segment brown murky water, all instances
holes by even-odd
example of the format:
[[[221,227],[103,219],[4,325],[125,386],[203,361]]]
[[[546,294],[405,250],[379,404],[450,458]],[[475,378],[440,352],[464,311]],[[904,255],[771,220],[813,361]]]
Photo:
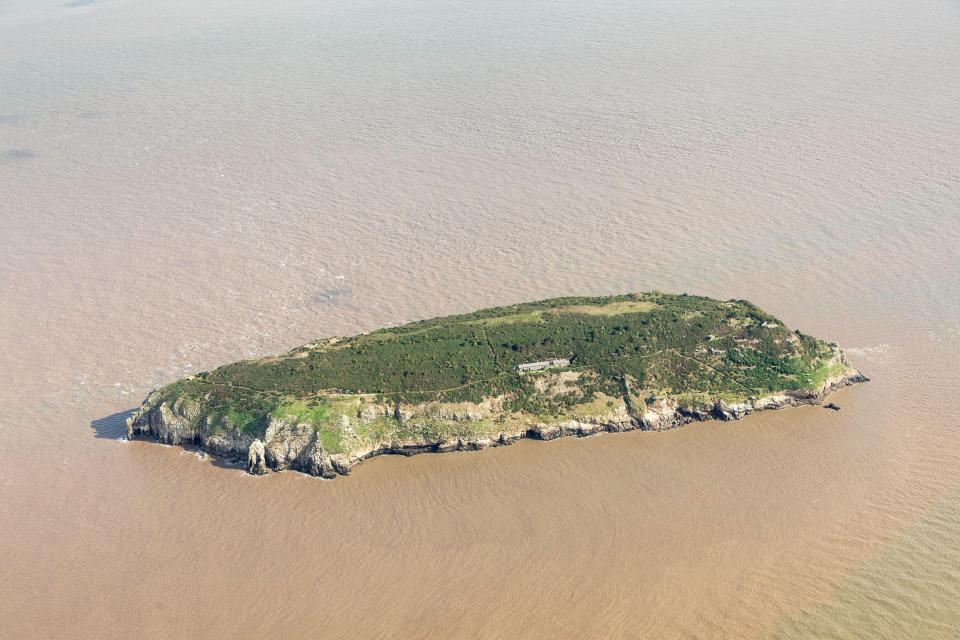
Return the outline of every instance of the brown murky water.
[[[960,632],[960,288],[960,4],[947,0],[814,2],[482,2],[188,2],[8,0],[0,3],[0,455],[0,637],[176,637],[539,638],[956,637]],[[378,459],[331,483],[288,472],[258,479],[178,448],[121,441],[123,418],[153,386],[234,359],[284,350],[324,335],[348,334],[414,319],[563,294],[611,293],[654,288],[750,299],[799,329],[846,345],[851,360],[875,381],[836,395],[842,412],[805,408],[656,434],[607,435],[464,454]]]

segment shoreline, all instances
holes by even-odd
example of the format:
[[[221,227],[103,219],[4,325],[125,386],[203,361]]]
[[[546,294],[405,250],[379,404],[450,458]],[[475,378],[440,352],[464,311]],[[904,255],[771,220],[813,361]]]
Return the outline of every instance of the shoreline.
[[[474,451],[510,445],[522,439],[549,441],[565,437],[587,437],[601,433],[622,433],[632,431],[667,431],[695,422],[739,420],[754,413],[806,405],[821,405],[828,396],[840,389],[869,381],[868,377],[855,370],[826,381],[818,392],[785,392],[733,404],[718,401],[708,409],[686,407],[666,398],[640,415],[627,411],[625,406],[605,416],[594,418],[532,423],[525,429],[504,430],[495,437],[452,438],[418,441],[414,440],[381,442],[375,446],[346,453],[327,453],[314,432],[302,443],[293,442],[295,437],[285,439],[281,436],[269,442],[257,438],[243,437],[204,436],[193,429],[184,429],[189,419],[165,402],[145,413],[135,412],[127,421],[127,439],[150,441],[182,446],[193,445],[198,452],[216,457],[240,468],[253,475],[292,470],[327,479],[349,474],[353,468],[369,459],[387,455],[410,456],[427,453],[447,453],[459,451]],[[287,456],[277,455],[278,446],[287,448]]]

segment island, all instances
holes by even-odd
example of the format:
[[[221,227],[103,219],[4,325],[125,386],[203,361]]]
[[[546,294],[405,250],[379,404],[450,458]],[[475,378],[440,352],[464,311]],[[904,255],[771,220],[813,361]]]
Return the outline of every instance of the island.
[[[792,330],[750,302],[651,292],[603,297],[567,297],[487,309],[467,314],[425,320],[353,336],[322,339],[281,355],[234,363],[180,380],[152,392],[127,421],[128,438],[148,437],[169,444],[193,445],[212,454],[242,461],[253,475],[291,469],[326,478],[348,473],[359,462],[378,455],[475,450],[511,444],[524,437],[543,440],[608,432],[671,429],[694,421],[739,419],[753,412],[803,404],[819,404],[833,390],[868,379],[849,365],[840,346]]]

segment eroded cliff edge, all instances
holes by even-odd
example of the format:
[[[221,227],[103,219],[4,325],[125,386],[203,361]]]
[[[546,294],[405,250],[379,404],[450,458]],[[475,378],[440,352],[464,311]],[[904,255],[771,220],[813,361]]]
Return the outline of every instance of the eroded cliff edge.
[[[233,364],[155,390],[128,420],[128,438],[149,437],[168,444],[191,444],[215,455],[245,461],[250,474],[292,469],[327,478],[346,473],[365,459],[379,455],[474,450],[510,444],[522,438],[549,439],[607,432],[672,429],[694,421],[739,419],[754,412],[804,404],[817,404],[838,388],[867,380],[849,365],[841,348],[787,329],[782,323],[746,302],[650,293],[604,298],[566,298],[485,310],[468,315],[425,321],[350,338],[318,341],[283,356]]]

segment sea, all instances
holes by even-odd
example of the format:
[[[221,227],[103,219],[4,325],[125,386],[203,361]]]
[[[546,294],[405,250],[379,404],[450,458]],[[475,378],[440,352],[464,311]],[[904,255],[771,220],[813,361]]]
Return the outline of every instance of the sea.
[[[0,638],[154,638],[911,639],[960,638],[960,4],[955,0],[272,0],[0,0]],[[655,290],[752,301],[796,329],[840,344],[870,382],[834,394],[840,412],[806,406],[659,433],[634,432],[453,454],[376,458],[331,482],[288,471],[254,478],[226,460],[125,437],[124,420],[152,388],[231,361],[283,352],[321,337],[353,334],[425,318],[556,296]]]

